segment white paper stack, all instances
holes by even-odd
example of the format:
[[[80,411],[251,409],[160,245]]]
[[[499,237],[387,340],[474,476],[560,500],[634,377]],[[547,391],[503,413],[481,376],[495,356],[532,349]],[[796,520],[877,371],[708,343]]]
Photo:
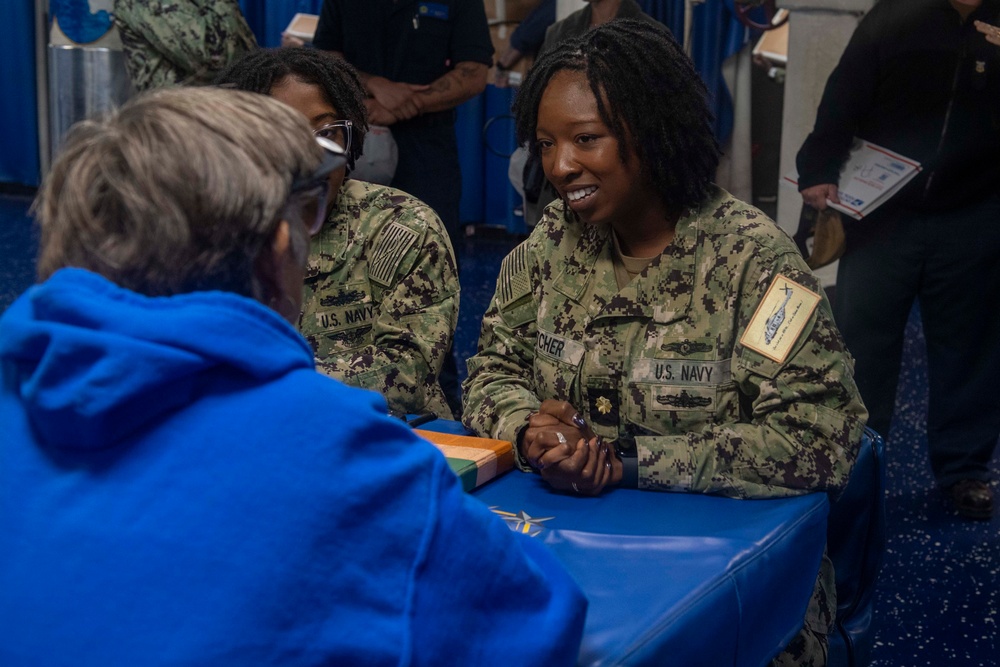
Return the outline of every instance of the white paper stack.
[[[867,141],[856,139],[847,161],[841,171],[838,186],[839,202],[827,202],[830,206],[856,219],[861,220],[890,198],[921,171],[921,164],[890,150]],[[783,178],[797,186],[798,182],[797,175],[793,173]]]

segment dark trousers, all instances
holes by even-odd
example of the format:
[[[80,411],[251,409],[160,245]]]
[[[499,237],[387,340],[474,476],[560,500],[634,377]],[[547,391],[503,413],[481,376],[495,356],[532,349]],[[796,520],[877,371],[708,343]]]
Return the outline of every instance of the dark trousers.
[[[391,127],[398,151],[398,162],[392,186],[418,198],[435,210],[448,232],[458,263],[458,251],[461,238],[460,227],[461,176],[454,122],[454,112],[440,112],[400,123]],[[461,416],[461,394],[456,361],[451,352],[445,359],[439,379],[443,391],[456,419]]]
[[[856,362],[856,382],[870,413],[869,426],[887,437],[896,395],[905,326],[914,301],[918,301],[927,346],[929,397],[927,428],[931,467],[938,483],[945,487],[961,479],[988,479],[988,466],[1000,436],[1000,211],[1000,196],[947,213],[904,212],[856,223],[850,231],[848,253],[840,260],[834,309],[836,321]]]
[[[419,198],[435,210],[447,229],[454,248],[461,240],[459,227],[460,221],[461,179],[453,112],[442,112],[426,119],[421,117],[394,125],[391,129],[398,148],[398,164],[391,186]]]

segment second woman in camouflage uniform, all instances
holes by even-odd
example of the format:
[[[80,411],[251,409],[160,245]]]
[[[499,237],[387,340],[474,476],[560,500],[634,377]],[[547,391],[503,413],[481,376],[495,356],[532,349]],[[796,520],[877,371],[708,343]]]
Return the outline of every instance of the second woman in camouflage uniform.
[[[856,457],[866,414],[853,381],[853,363],[836,328],[821,287],[790,240],[769,218],[710,183],[719,160],[703,86],[691,62],[663,32],[636,21],[613,21],[546,53],[533,65],[515,105],[519,142],[531,141],[561,199],[550,205],[530,237],[504,260],[493,301],[485,315],[478,352],[468,363],[464,423],[482,435],[515,441],[521,468],[537,470],[554,489],[593,496],[617,485],[653,490],[702,491],[746,499],[842,490]],[[825,558],[802,632],[777,660],[782,665],[825,665],[826,637],[836,609],[832,564]]]
[[[401,413],[431,412],[449,419],[452,415],[438,380],[443,360],[450,350],[459,308],[459,281],[453,251],[444,225],[429,206],[402,191],[346,178],[342,169],[331,177],[331,209],[325,226],[313,240],[307,270],[300,328],[315,350],[318,370],[349,384],[381,392],[392,410]],[[340,58],[309,48],[257,50],[222,73],[216,83],[273,96],[305,114],[318,135],[327,136],[347,148],[353,162],[360,154],[367,126],[363,91],[353,68]]]

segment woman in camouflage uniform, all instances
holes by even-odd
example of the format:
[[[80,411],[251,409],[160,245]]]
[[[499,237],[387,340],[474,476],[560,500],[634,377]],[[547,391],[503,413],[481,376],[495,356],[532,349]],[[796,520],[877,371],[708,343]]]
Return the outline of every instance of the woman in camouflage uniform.
[[[402,191],[347,178],[347,172],[361,152],[367,127],[363,90],[354,69],[344,60],[315,49],[293,48],[255,51],[223,72],[215,83],[273,96],[307,116],[317,136],[325,136],[345,146],[351,161],[331,176],[331,206],[326,224],[313,241],[307,271],[300,329],[313,346],[319,371],[350,384],[381,392],[396,413],[430,412],[449,419],[452,415],[438,380],[443,361],[450,351],[459,309],[459,284],[454,254],[446,230],[437,215],[427,205]]]
[[[824,292],[791,241],[770,219],[711,183],[719,159],[703,83],[672,37],[636,21],[614,21],[547,52],[532,68],[516,102],[518,142],[530,141],[560,199],[550,205],[530,237],[505,259],[465,384],[464,423],[481,435],[515,441],[520,467],[536,471],[557,490],[592,496],[619,485],[651,490],[707,492],[742,498],[773,497],[843,489],[857,453],[866,414],[853,380],[853,363],[834,324]],[[827,632],[835,607],[832,566],[825,560],[803,632],[781,656],[784,664],[824,664]]]

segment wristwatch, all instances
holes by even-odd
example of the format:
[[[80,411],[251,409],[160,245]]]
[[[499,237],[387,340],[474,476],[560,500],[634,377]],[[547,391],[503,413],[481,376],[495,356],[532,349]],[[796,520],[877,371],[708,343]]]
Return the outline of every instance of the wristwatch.
[[[622,463],[622,477],[618,486],[625,488],[638,488],[638,465],[637,450],[634,441],[629,441],[618,438],[613,444],[615,454]]]

